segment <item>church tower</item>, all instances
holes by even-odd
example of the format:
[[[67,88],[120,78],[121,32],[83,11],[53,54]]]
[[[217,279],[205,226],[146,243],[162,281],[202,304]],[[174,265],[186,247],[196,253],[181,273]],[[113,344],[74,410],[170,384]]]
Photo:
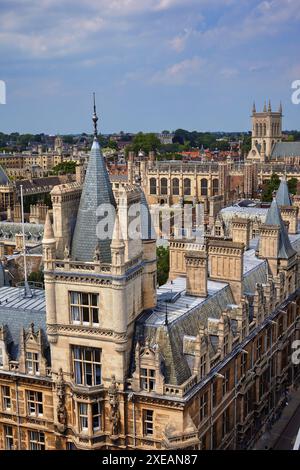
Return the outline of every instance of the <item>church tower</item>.
[[[252,144],[251,149],[248,155],[248,159],[252,159],[257,161],[264,162],[269,161],[275,142],[281,142],[282,138],[282,107],[281,102],[277,112],[272,110],[271,102],[269,100],[268,107],[266,103],[264,104],[263,112],[257,112],[255,103],[253,104],[252,115]]]

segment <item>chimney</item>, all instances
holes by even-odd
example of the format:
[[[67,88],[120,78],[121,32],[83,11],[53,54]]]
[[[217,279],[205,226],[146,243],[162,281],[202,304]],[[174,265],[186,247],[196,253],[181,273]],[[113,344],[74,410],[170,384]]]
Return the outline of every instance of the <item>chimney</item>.
[[[208,257],[206,251],[204,250],[187,251],[185,255],[186,267],[186,294],[189,295],[201,297],[207,297],[207,284],[208,262]]]
[[[248,219],[236,217],[232,221],[231,229],[232,231],[232,241],[235,243],[243,243],[246,251],[249,247],[250,237],[250,220]]]
[[[226,282],[230,284],[236,304],[239,305],[241,301],[242,293],[243,269],[243,262],[244,244],[242,243],[225,240],[210,240],[208,249],[209,257],[209,269],[210,279],[222,282]]]

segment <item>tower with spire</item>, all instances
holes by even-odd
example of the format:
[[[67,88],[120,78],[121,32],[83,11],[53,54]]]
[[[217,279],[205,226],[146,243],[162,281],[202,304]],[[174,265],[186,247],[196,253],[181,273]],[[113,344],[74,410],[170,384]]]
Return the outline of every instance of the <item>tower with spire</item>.
[[[98,140],[98,118],[94,94],[92,121],[93,125],[93,140],[86,175],[84,181],[56,186],[51,193],[53,209],[53,224],[48,211],[45,224],[43,244],[46,302],[47,334],[51,348],[52,372],[55,381],[59,374],[65,378],[66,398],[66,407],[77,410],[82,391],[88,389],[88,399],[93,403],[103,403],[103,419],[109,421],[112,411],[110,406],[104,408],[104,403],[109,402],[113,390],[117,394],[125,389],[127,378],[135,321],[144,310],[155,307],[156,303],[156,242],[152,235],[149,208],[142,203],[146,200],[140,188],[129,181],[113,191],[110,179]],[[56,429],[59,435],[61,429],[67,429],[60,422],[60,398],[54,396],[54,407],[57,418]],[[93,364],[90,372],[80,369],[79,361],[89,357]],[[69,424],[74,430],[78,425],[77,411]],[[112,430],[114,436],[121,432],[117,419]],[[94,436],[91,428],[88,435]]]
[[[257,112],[255,102],[253,103],[251,119],[252,117],[252,134],[251,149],[248,155],[248,159],[263,162],[269,161],[273,149],[276,143],[282,141],[282,106],[281,102],[278,111],[272,111],[271,99],[267,103],[265,100],[262,112]]]

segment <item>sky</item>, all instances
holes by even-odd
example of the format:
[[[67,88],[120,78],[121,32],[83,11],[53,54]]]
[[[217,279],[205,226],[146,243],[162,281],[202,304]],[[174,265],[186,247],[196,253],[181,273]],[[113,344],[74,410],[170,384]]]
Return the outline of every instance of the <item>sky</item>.
[[[96,93],[100,129],[101,133],[173,130],[179,128],[201,131],[242,131],[250,129],[250,115],[254,99],[258,110],[263,108],[264,100],[271,99],[273,109],[277,109],[281,100],[283,105],[285,129],[299,129],[300,105],[292,104],[292,81],[300,79],[300,0],[16,0],[0,0],[0,80],[6,81],[6,105],[0,104],[0,132],[69,133],[91,132],[92,92]]]

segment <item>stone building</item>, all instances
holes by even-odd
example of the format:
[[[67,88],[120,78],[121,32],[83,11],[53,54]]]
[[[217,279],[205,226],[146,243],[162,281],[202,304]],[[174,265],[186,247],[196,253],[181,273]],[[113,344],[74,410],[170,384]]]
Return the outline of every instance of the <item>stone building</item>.
[[[52,189],[53,223],[47,213],[43,239],[45,291],[2,287],[0,291],[0,448],[14,449],[234,449],[251,447],[259,435],[285,401],[288,388],[299,381],[300,367],[291,361],[293,339],[300,339],[299,259],[300,249],[300,233],[288,234],[284,217],[288,195],[283,187],[283,206],[274,199],[260,230],[260,238],[251,240],[248,221],[237,220],[231,237],[209,237],[201,244],[188,240],[170,242],[170,281],[158,289],[156,285],[156,247],[145,197],[139,186],[131,182],[112,188],[97,138],[97,116],[94,112],[95,137],[82,190],[79,183],[68,183]],[[109,236],[99,238],[99,230],[105,226]],[[142,234],[136,238],[131,235],[132,225]],[[113,217],[109,219],[108,208],[112,209]],[[290,211],[288,216],[292,219],[296,212]]]

